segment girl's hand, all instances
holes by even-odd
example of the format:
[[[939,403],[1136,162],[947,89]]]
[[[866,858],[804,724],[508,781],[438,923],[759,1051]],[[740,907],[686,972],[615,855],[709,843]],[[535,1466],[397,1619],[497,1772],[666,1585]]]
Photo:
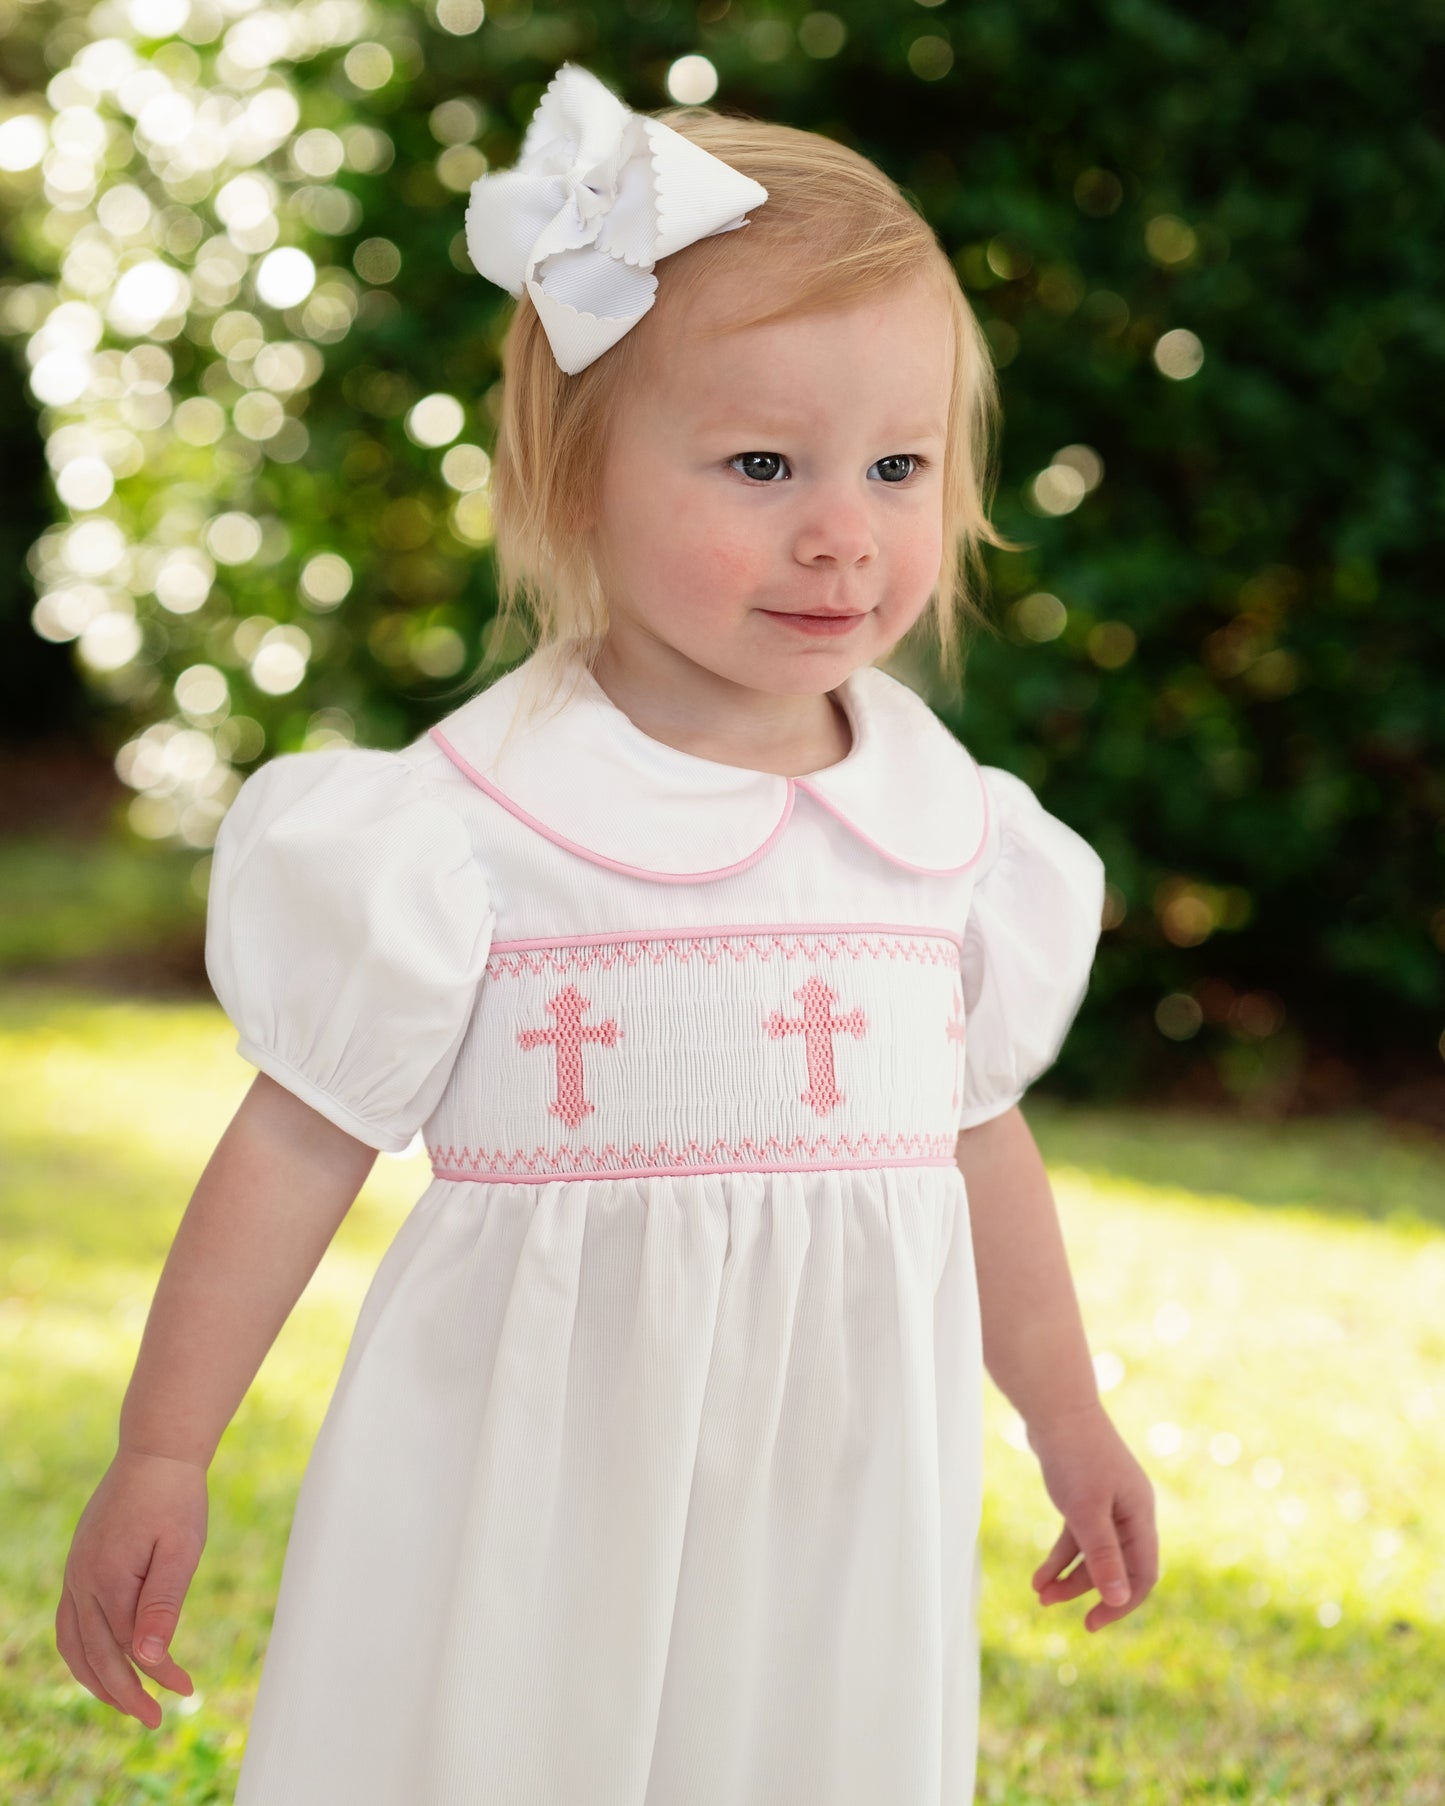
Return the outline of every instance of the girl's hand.
[[[1159,1574],[1153,1488],[1146,1474],[1123,1441],[1102,1405],[1097,1403],[1028,1429],[1028,1441],[1039,1459],[1046,1489],[1065,1519],[1064,1530],[1032,1579],[1042,1605],[1071,1600],[1095,1585],[1103,1598],[1085,1617],[1085,1629],[1095,1631],[1135,1610],[1153,1588]],[[1083,1559],[1066,1577],[1059,1577],[1077,1554]]]
[[[169,1648],[183,1600],[206,1541],[208,1506],[205,1469],[194,1462],[119,1449],[83,1512],[71,1543],[56,1620],[56,1646],[77,1679],[101,1700],[156,1730],[162,1718],[159,1702],[145,1690],[130,1664],[134,1663],[159,1684],[184,1695],[194,1691],[191,1679],[170,1657]]]

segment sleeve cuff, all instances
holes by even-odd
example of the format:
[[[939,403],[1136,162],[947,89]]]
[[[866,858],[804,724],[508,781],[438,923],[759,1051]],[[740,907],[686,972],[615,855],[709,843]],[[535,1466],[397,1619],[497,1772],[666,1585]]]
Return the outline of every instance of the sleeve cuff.
[[[413,1134],[399,1135],[369,1123],[274,1054],[242,1036],[235,1045],[237,1053],[303,1101],[347,1134],[378,1151],[396,1153],[406,1151],[413,1139]]]
[[[957,1122],[959,1132],[978,1126],[1003,1114],[1021,1102],[1026,1093],[1026,1088],[1013,1095],[1002,1100],[992,1100],[962,1111]]]

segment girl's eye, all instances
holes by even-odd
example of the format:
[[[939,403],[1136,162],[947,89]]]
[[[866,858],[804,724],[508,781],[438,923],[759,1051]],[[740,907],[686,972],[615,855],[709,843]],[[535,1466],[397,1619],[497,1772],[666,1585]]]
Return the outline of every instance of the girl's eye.
[[[778,481],[775,467],[786,462],[779,454],[768,452],[749,452],[737,455],[728,461],[731,468],[744,464],[753,467],[739,472],[760,484]],[[917,470],[925,469],[928,461],[915,454],[895,454],[877,460],[877,467],[895,467],[909,465],[913,469],[904,469],[895,477],[884,478],[892,486],[898,486]]]
[[[879,466],[890,466],[910,465],[915,469],[921,469],[924,461],[913,454],[898,454],[888,456],[878,461]],[[912,472],[904,469],[898,477],[898,481],[905,481]]]
[[[783,462],[779,454],[763,452],[749,452],[737,455],[729,461],[731,466],[748,465],[754,467],[739,473],[751,477],[755,477],[761,482],[769,482],[774,480],[773,470],[765,469],[761,471],[756,467]]]

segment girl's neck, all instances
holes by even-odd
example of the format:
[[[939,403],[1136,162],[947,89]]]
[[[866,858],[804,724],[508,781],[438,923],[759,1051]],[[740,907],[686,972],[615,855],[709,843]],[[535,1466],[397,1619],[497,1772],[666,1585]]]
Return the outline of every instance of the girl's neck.
[[[645,735],[691,755],[724,764],[786,776],[805,775],[842,761],[851,748],[851,730],[843,708],[832,693],[796,696],[756,690],[730,682],[669,648],[640,648],[620,658],[609,640],[602,644],[591,667],[593,677],[610,701]]]

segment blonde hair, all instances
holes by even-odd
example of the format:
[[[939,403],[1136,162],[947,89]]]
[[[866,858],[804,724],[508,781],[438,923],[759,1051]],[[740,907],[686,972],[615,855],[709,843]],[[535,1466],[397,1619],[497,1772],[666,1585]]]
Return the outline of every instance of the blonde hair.
[[[1021,550],[996,530],[985,512],[998,475],[993,460],[1000,401],[988,343],[937,234],[885,173],[861,153],[819,134],[699,106],[671,106],[651,115],[766,188],[769,196],[739,229],[703,238],[659,261],[655,304],[619,342],[574,376],[560,371],[531,300],[522,295],[502,346],[503,386],[491,483],[492,519],[500,606],[491,646],[506,646],[523,605],[531,614],[534,630],[519,637],[556,655],[534,663],[553,695],[568,668],[590,667],[608,631],[606,601],[583,531],[593,512],[610,419],[647,349],[649,330],[719,273],[766,268],[770,306],[726,321],[727,332],[849,302],[930,277],[947,299],[955,352],[943,468],[943,552],[937,586],[906,640],[933,620],[942,672],[950,679],[962,673],[958,643],[962,621],[996,631],[974,599],[972,578],[982,574],[982,547]]]

